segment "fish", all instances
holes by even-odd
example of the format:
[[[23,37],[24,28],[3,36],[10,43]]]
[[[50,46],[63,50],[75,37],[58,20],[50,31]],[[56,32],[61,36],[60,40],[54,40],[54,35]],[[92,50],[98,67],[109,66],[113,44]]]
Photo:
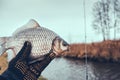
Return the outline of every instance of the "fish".
[[[13,36],[7,37],[0,37],[0,46],[1,46],[0,50],[1,54],[0,55],[1,55],[8,50],[12,50],[12,51],[14,55],[12,58],[14,58],[18,53],[21,49],[25,41],[27,41],[31,42],[32,46],[31,55],[30,53],[29,59],[30,57],[30,62],[33,62],[44,59],[45,55],[49,54],[50,51],[53,50],[53,52],[57,55],[66,51],[68,51],[69,47],[69,44],[57,34],[51,30],[47,28],[43,27],[40,26],[36,20],[32,19],[28,21],[28,23],[17,29],[12,35]]]

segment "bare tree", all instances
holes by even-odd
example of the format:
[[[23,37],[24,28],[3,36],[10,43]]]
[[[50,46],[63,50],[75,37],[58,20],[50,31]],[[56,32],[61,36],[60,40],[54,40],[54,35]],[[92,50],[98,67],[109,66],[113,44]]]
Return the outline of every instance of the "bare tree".
[[[114,20],[113,26],[114,28],[114,39],[116,39],[116,32],[118,31],[115,31],[119,28],[120,16],[120,0],[113,0],[111,3],[113,7]]]
[[[104,25],[106,39],[109,39],[110,37],[110,28],[111,30],[110,23],[110,13],[109,15],[110,11],[110,4],[109,6],[110,2],[109,0],[101,0],[102,6],[101,6],[103,9],[103,13],[102,11],[103,15],[103,27]]]
[[[104,40],[109,39],[110,39],[110,35],[112,27],[114,30],[114,39],[116,39],[116,32],[118,31],[115,31],[119,28],[120,18],[120,7],[119,3],[120,5],[120,0],[100,0],[96,2],[93,7],[93,13],[94,17],[93,26],[94,30],[97,30],[100,34],[101,32]]]
[[[93,22],[93,26],[94,30],[98,31],[98,33],[102,33],[103,39],[104,40],[109,39],[110,35],[110,27],[111,29],[110,25],[110,21],[109,10],[110,12],[109,0],[103,0],[96,2],[94,5],[93,10],[93,14],[95,18]]]
[[[97,31],[98,33],[102,33],[103,38],[105,41],[105,30],[103,26],[103,21],[102,16],[103,18],[102,11],[102,6],[101,8],[102,4],[102,3],[98,1],[98,2],[95,3],[93,9],[93,14],[95,18],[93,22],[93,29]]]

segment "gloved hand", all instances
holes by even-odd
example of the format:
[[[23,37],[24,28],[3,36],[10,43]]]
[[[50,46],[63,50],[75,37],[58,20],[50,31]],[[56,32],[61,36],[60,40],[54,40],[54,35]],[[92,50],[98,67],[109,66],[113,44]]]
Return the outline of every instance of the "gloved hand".
[[[31,46],[30,42],[25,42],[23,47],[16,57],[11,61],[10,62],[7,70],[1,75],[3,79],[4,77],[5,79],[6,80],[37,80],[41,73],[47,66],[51,61],[53,58],[54,60],[55,54],[53,53],[51,53],[44,58],[44,60],[35,62],[31,64],[29,64],[29,60],[28,58],[31,52]],[[0,80],[2,80],[1,77]]]

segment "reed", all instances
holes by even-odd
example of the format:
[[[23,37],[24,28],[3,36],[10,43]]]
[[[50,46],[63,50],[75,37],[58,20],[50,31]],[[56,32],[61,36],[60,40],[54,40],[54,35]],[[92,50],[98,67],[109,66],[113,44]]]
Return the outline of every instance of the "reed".
[[[70,44],[70,50],[68,52],[60,54],[60,56],[71,57],[79,58],[80,59],[84,59],[85,57],[85,53],[86,55],[85,50],[85,46],[86,44],[87,55],[89,59],[92,59],[102,61],[111,61],[120,62],[120,40],[109,40],[105,41],[99,42],[90,43],[84,44],[86,43],[78,43]]]

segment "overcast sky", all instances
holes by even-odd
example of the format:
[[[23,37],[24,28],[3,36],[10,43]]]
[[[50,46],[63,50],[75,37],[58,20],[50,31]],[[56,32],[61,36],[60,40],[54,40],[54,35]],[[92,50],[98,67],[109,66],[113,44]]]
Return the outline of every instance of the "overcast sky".
[[[84,17],[83,4],[83,0],[0,0],[0,37],[5,36],[11,36],[14,31],[18,28],[25,24],[31,19],[35,19],[41,26],[46,27],[54,31],[55,32],[67,41],[72,42],[84,42]],[[92,11],[93,3],[98,0],[86,0],[86,7],[87,33],[87,40],[88,42],[102,40],[101,35],[96,35],[91,26],[92,24],[93,17],[92,15]]]

